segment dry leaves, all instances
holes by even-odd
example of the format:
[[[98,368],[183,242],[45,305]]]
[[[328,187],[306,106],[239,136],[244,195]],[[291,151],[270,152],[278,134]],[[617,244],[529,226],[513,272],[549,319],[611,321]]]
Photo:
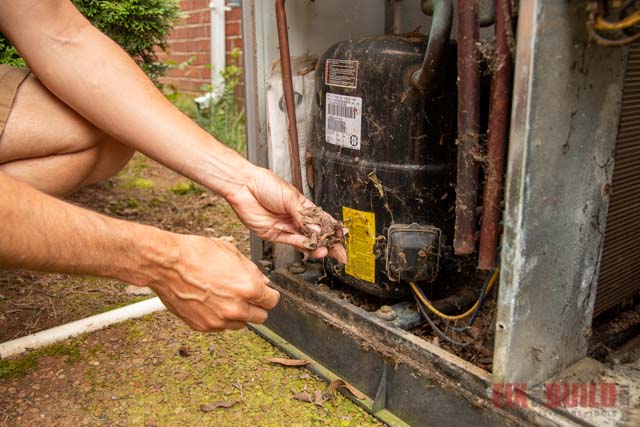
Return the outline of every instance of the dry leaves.
[[[328,392],[333,399],[335,391],[341,388],[345,388],[355,397],[360,400],[366,399],[366,395],[365,395],[354,387],[341,379],[336,379],[331,383],[329,387]]]
[[[214,411],[217,409],[221,408],[226,409],[230,408],[241,402],[241,400],[234,400],[232,401],[220,401],[205,405],[205,404],[201,405],[200,408],[202,412],[206,413]]]
[[[313,402],[316,406],[323,407],[323,404],[325,400],[324,397],[323,392],[319,390],[316,390],[314,393],[314,398]]]
[[[310,403],[314,401],[311,395],[306,391],[302,391],[294,394],[293,397],[295,399],[303,402]]]
[[[289,367],[300,367],[308,365],[312,363],[310,360],[304,359],[290,359],[274,357],[266,360],[271,363]]]
[[[315,206],[306,208],[301,211],[303,225],[302,223],[301,231],[307,238],[305,245],[307,249],[312,251],[320,247],[324,247],[331,249],[335,246],[342,243],[343,237],[343,225],[339,222],[334,221],[331,217],[320,208]]]

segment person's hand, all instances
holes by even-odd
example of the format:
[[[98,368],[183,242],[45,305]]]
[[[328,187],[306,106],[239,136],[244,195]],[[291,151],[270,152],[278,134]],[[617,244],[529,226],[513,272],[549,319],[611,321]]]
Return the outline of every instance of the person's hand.
[[[163,268],[159,274],[152,274],[151,283],[145,283],[154,290],[169,310],[182,319],[194,330],[206,332],[219,331],[226,329],[241,329],[248,323],[262,324],[267,318],[267,311],[275,307],[279,299],[279,292],[268,287],[269,280],[260,272],[258,268],[238,251],[234,245],[219,240],[195,236],[175,235],[177,242],[177,249],[172,256],[169,269]]]
[[[294,187],[269,170],[255,167],[247,183],[229,194],[224,196],[238,217],[248,228],[256,233],[262,239],[278,243],[288,244],[305,253],[309,253],[305,246],[307,239],[300,231],[302,226],[302,211],[306,208],[315,206]],[[322,258],[329,255],[343,263],[347,263],[347,257],[343,245],[335,245],[330,252],[324,247],[320,247],[309,254],[315,258]]]

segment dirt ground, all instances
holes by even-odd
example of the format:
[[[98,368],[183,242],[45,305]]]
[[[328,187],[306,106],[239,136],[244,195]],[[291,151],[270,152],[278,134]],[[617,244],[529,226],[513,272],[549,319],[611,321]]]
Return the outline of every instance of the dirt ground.
[[[325,391],[328,386],[304,368],[291,368],[272,365],[265,360],[270,357],[286,357],[249,330],[216,334],[194,333],[172,315],[164,313],[140,320],[128,322],[42,351],[33,370],[28,362],[18,368],[24,371],[15,378],[0,379],[0,425],[7,426],[137,425],[142,426],[195,425],[237,426],[254,425],[266,426],[313,425],[359,426],[380,425],[365,412],[338,393],[333,402],[327,401],[321,407],[294,399],[293,395],[304,390],[313,395],[316,390]],[[201,410],[201,405],[206,405],[238,402],[230,408],[219,408],[207,413]]]
[[[286,368],[265,363],[265,358],[284,355],[249,330],[206,335],[193,332],[172,316],[165,313],[124,324],[44,349],[14,360],[0,360],[0,425],[267,425],[380,425],[372,417],[341,395],[321,407],[294,399],[293,394],[305,390],[312,395],[317,390],[326,390],[326,385],[303,368]],[[249,252],[249,235],[223,200],[140,155],[136,156],[117,178],[84,189],[71,197],[69,201],[115,217],[153,225],[171,231],[232,239],[245,254]],[[0,275],[0,343],[8,340],[121,306],[149,296],[130,295],[125,292],[127,285],[110,279],[2,271]],[[200,405],[236,402],[231,408],[219,408],[207,413],[201,412]]]

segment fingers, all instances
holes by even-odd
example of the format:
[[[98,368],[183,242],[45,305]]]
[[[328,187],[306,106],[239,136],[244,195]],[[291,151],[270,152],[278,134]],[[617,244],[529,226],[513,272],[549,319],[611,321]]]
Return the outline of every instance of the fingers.
[[[321,259],[325,257],[329,254],[329,250],[325,247],[319,247],[310,253],[312,257],[317,259]]]
[[[253,305],[255,305],[264,309],[269,310],[273,309],[277,304],[279,300],[280,296],[279,292],[265,285],[262,287],[262,291],[258,297],[250,299],[249,302]]]
[[[347,253],[345,247],[342,245],[334,245],[329,252],[329,256],[330,256],[339,262],[345,265],[349,263],[349,261]]]
[[[249,304],[248,307],[247,318],[247,322],[255,324],[262,324],[267,320],[268,316],[268,312],[265,310],[253,304]]]

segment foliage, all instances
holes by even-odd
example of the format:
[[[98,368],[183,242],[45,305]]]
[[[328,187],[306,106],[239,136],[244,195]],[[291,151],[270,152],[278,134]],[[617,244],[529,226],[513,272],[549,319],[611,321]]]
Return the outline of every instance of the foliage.
[[[162,48],[171,29],[183,15],[180,11],[179,0],[72,0],[82,14],[86,16],[92,24],[109,36],[134,58],[141,67],[154,81],[163,74],[166,66],[159,62],[154,51],[155,46]],[[0,34],[0,62],[23,67],[24,63],[15,49],[5,37]]]
[[[0,33],[0,64],[6,64],[17,67],[24,67],[25,63],[19,54],[14,46]]]
[[[240,54],[240,49],[234,49],[231,55],[232,61],[222,73],[224,80],[224,88],[220,100],[207,108],[197,108],[194,101],[172,88],[166,95],[176,106],[189,116],[205,130],[227,146],[243,154],[246,149],[246,138],[244,109],[239,106],[236,97],[236,89],[241,82],[242,74],[242,68],[237,65]],[[207,85],[202,88],[203,92],[208,93],[215,92],[211,86]]]

